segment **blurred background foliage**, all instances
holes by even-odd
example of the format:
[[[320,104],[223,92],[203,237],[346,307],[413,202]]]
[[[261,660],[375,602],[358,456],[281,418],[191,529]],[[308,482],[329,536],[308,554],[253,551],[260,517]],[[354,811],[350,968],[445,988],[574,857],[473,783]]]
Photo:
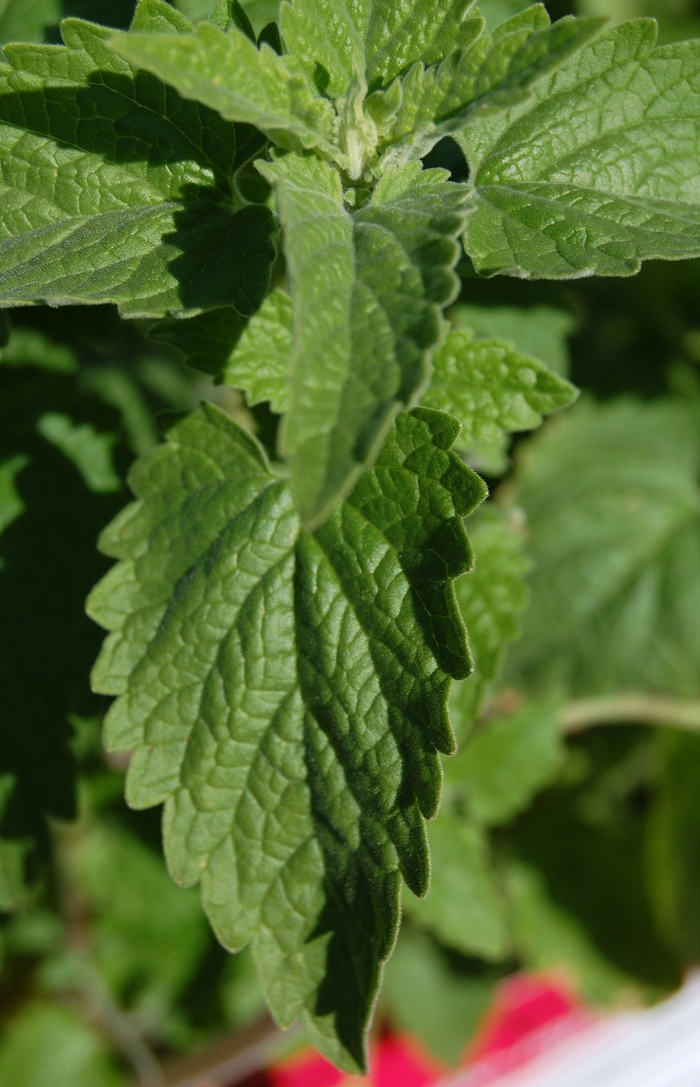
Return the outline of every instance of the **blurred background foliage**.
[[[446,1064],[458,1061],[502,977],[519,968],[554,971],[597,1007],[621,1007],[651,1001],[672,988],[700,952],[700,734],[625,720],[625,696],[664,701],[656,725],[700,722],[700,261],[646,265],[637,278],[553,283],[477,279],[464,259],[462,296],[450,315],[454,326],[512,340],[581,387],[581,401],[533,435],[465,454],[487,477],[494,498],[469,522],[478,566],[458,587],[476,661],[476,676],[454,690],[452,710],[462,749],[447,765],[443,809],[429,830],[434,861],[434,887],[422,903],[407,894],[401,939],[386,973],[377,1021],[414,1032]],[[21,1087],[116,1087],[161,1083],[159,1065],[260,1019],[264,1008],[249,955],[228,956],[214,941],[194,891],[176,889],[164,870],[158,812],[129,812],[123,801],[124,762],[106,757],[98,739],[104,701],[89,693],[89,669],[103,635],[83,615],[83,599],[106,565],[93,546],[99,531],[128,499],[124,481],[130,462],[158,442],[159,415],[212,398],[268,442],[276,421],[265,404],[249,411],[240,394],[186,369],[168,347],[148,340],[146,323],[121,321],[111,307],[53,310],[40,307],[11,313],[0,361],[0,1026],[0,1083]],[[57,41],[60,18],[77,16],[128,27],[133,0],[0,0],[0,40]],[[700,33],[700,3],[690,0],[551,0],[549,14],[604,14],[613,20],[654,15],[662,42]],[[522,0],[482,0],[491,26],[527,6]],[[276,14],[275,0],[245,4],[258,32]],[[465,176],[453,145],[445,144],[430,156]],[[212,0],[177,0],[192,19],[206,17]],[[585,700],[608,698],[613,710],[587,721]]]

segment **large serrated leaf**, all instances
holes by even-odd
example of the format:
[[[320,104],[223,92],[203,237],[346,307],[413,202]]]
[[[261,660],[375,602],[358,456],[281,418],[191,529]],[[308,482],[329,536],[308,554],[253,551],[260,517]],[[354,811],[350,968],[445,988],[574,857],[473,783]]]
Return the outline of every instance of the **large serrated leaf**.
[[[700,70],[700,42],[687,40],[655,49],[657,25],[649,19],[620,25],[596,40],[552,76],[538,83],[529,102],[468,129],[459,138],[471,167],[478,202],[465,234],[465,248],[481,273],[501,272],[536,278],[576,277],[594,274],[632,275],[643,260],[654,258],[676,259],[700,254],[700,197],[698,187],[697,152],[700,118],[697,77]]]
[[[199,25],[194,34],[164,34],[156,36],[130,33],[113,37],[109,43],[117,53],[136,66],[146,69],[177,89],[184,98],[202,103],[229,120],[252,124],[264,132],[279,146],[294,150],[313,148],[333,159],[339,154],[334,142],[334,112],[328,101],[316,94],[305,76],[265,43],[258,49],[238,27],[225,32],[207,22]]]
[[[77,20],[67,20],[61,25],[65,46],[6,46],[0,75],[0,147],[4,163],[0,220],[0,304],[115,302],[129,316],[155,316],[231,303],[243,313],[254,313],[267,289],[274,252],[274,222],[268,209],[258,206],[234,207],[230,178],[245,157],[258,152],[260,145],[247,147],[249,132],[242,133],[243,152],[236,154],[236,127],[200,105],[188,102],[148,74],[136,72],[104,45],[111,31]],[[154,16],[155,0],[139,7],[143,18]]]
[[[503,433],[535,429],[541,424],[543,415],[570,404],[576,399],[578,392],[567,380],[554,373],[543,362],[518,352],[512,342],[495,339],[474,339],[468,328],[450,332],[444,345],[434,353],[432,385],[422,399],[423,405],[453,414],[461,422],[460,444],[467,449],[477,443],[498,441]]]
[[[283,440],[302,517],[311,527],[322,520],[373,459],[398,410],[412,404],[428,378],[430,353],[442,334],[440,307],[450,302],[458,287],[452,268],[456,260],[455,234],[466,215],[466,188],[449,182],[445,170],[422,171],[418,163],[388,173],[378,185],[369,203],[351,216],[344,208],[340,177],[333,168],[312,157],[287,156],[261,168],[275,185],[284,234],[294,308],[291,400]]]
[[[140,462],[131,475],[138,498],[102,536],[102,549],[122,560],[92,594],[89,612],[112,632],[92,675],[97,689],[120,696],[108,715],[106,741],[111,749],[134,750],[126,786],[129,803],[142,808],[165,801],[165,843],[170,871],[185,886],[201,882],[204,905],[221,941],[235,951],[250,942],[268,1002],[279,1022],[287,1027],[299,1016],[317,1046],[345,1067],[364,1067],[366,1030],[384,961],[392,949],[398,922],[399,871],[419,895],[427,888],[428,860],[423,817],[436,813],[441,775],[437,750],[451,751],[453,742],[446,709],[449,675],[465,676],[470,665],[450,579],[469,566],[472,557],[461,520],[484,496],[484,484],[449,451],[457,426],[449,417],[423,409],[400,416],[377,462],[327,523],[311,535],[301,530],[288,483],[272,475],[257,444],[218,409],[205,405],[171,430],[168,443]]]

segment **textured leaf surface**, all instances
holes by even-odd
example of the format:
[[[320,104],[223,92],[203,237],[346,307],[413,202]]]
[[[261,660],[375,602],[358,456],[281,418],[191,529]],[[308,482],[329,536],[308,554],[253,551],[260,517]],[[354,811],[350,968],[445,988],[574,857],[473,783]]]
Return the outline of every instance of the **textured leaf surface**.
[[[289,394],[289,372],[292,359],[292,301],[286,293],[276,288],[265,300],[260,310],[251,318],[234,350],[230,355],[220,377],[220,382],[245,390],[247,402],[252,406],[269,400],[272,411],[279,413],[287,411]]]
[[[508,679],[532,691],[555,687],[579,694],[639,688],[698,696],[700,585],[699,445],[696,409],[686,401],[661,401],[651,404],[625,400],[599,406],[585,402],[554,422],[531,445],[521,467],[517,497],[527,513],[534,570],[531,582],[532,602],[525,619],[523,637],[508,657]]]
[[[505,647],[518,635],[520,617],[528,603],[525,580],[530,564],[524,553],[525,540],[516,523],[511,523],[493,507],[485,507],[471,527],[471,537],[475,552],[475,569],[457,582],[458,601],[469,633],[470,646],[475,669],[469,680],[454,686],[451,699],[451,714],[458,736],[464,736],[482,704],[499,670]]]
[[[120,696],[108,715],[106,742],[114,750],[134,750],[127,781],[127,799],[137,808],[165,802],[165,843],[171,874],[183,885],[201,882],[204,906],[222,943],[235,950],[251,942],[267,1000],[283,1026],[300,1017],[317,1046],[346,1067],[364,1065],[364,1035],[383,963],[393,946],[398,920],[399,871],[417,894],[427,888],[428,860],[423,817],[435,814],[441,777],[437,750],[451,751],[453,741],[446,710],[450,675],[465,675],[470,665],[450,579],[470,565],[471,553],[460,519],[483,498],[484,486],[449,450],[457,430],[453,419],[425,409],[400,416],[374,468],[364,475],[345,504],[314,534],[301,532],[289,485],[271,474],[258,445],[219,410],[205,405],[172,430],[168,443],[137,464],[131,479],[138,498],[102,536],[102,548],[122,560],[91,595],[90,613],[112,632],[92,676],[98,690]]]
[[[334,113],[328,101],[315,93],[303,73],[292,68],[265,43],[259,50],[242,31],[235,28],[225,32],[206,22],[199,25],[194,34],[150,36],[131,33],[112,38],[110,46],[135,66],[146,69],[180,92],[184,98],[196,100],[228,119],[255,125],[279,146],[294,150],[313,148],[331,158],[338,156],[334,141]]]
[[[487,838],[478,825],[463,818],[446,803],[435,821],[429,824],[428,833],[432,864],[431,887],[426,897],[420,900],[404,895],[404,910],[413,918],[434,933],[441,942],[468,955],[477,955],[488,960],[500,960],[508,949],[508,934],[505,898],[498,886],[490,856]]]
[[[394,120],[383,135],[381,146],[390,145],[383,156],[383,163],[394,163],[425,154],[442,137],[459,131],[492,113],[498,113],[529,97],[531,87],[583,48],[600,29],[601,20],[564,18],[552,25],[543,5],[535,4],[503,25],[492,35],[485,33],[481,17],[470,19],[464,25],[462,49],[456,49],[441,63],[426,67],[423,60],[417,62],[403,78],[401,101]]]
[[[641,260],[656,258],[676,259],[700,254],[700,176],[698,168],[700,42],[688,41],[655,48],[656,24],[650,20],[638,20],[610,30],[572,59],[557,73],[537,83],[529,102],[471,128],[458,137],[470,162],[478,204],[465,233],[465,248],[482,274],[501,272],[530,277],[575,277],[593,274],[630,275],[639,270]]]
[[[455,328],[469,328],[476,337],[503,339],[515,342],[519,351],[542,360],[556,373],[567,378],[569,372],[569,355],[567,339],[577,328],[576,318],[566,311],[543,305],[522,308],[514,306],[481,306],[469,304],[459,304],[451,308],[449,315],[450,321]]]
[[[545,364],[534,358],[520,353],[512,342],[494,339],[474,339],[469,329],[452,331],[433,357],[433,375],[430,387],[423,399],[424,405],[453,414],[462,425],[459,441],[461,446],[467,449],[478,442],[497,442],[503,433],[535,429],[541,424],[543,415],[572,403],[578,392],[567,380],[552,372]]]
[[[38,302],[117,302],[125,315],[154,315],[232,304],[246,315],[255,311],[266,291],[274,252],[272,215],[264,206],[233,207],[231,177],[238,164],[235,127],[204,107],[185,101],[150,75],[136,72],[104,45],[111,31],[75,19],[62,23],[65,46],[7,46],[0,76],[0,148],[4,165],[0,194],[0,303],[16,305]]]
[[[417,59],[429,64],[440,61],[459,44],[464,16],[473,5],[473,0],[364,0],[358,3],[341,0],[296,0],[282,4],[280,18],[282,31],[288,49],[296,55],[312,80],[324,84],[323,90],[335,98],[345,95],[354,79],[359,64],[370,90],[386,86]]]
[[[288,156],[263,169],[276,188],[279,211],[285,231],[285,244],[294,308],[291,400],[283,434],[283,447],[291,465],[292,479],[303,520],[313,526],[325,517],[375,456],[397,412],[413,403],[428,378],[429,353],[441,336],[441,306],[452,300],[459,284],[452,270],[458,256],[455,238],[466,215],[465,187],[448,182],[445,170],[422,170],[418,163],[388,173],[377,187],[370,202],[352,216],[344,209],[339,174],[314,157]]]

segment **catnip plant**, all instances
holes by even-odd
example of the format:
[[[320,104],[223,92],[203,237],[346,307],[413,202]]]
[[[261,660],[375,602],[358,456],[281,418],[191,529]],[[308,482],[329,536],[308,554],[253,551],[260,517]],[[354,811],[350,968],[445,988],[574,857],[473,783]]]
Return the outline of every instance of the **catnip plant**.
[[[61,24],[62,45],[8,44],[0,65],[1,217],[0,305],[113,303],[126,319],[147,320],[153,341],[175,345],[188,362],[280,417],[277,435],[264,443],[222,409],[207,403],[169,423],[163,442],[136,462],[129,480],[136,498],[102,531],[99,549],[117,562],[89,596],[88,614],[109,632],[93,672],[93,689],[115,698],[104,724],[107,750],[131,753],[125,795],[134,809],[163,805],[163,842],[170,874],[181,886],[199,885],[205,910],[221,943],[234,953],[250,944],[269,1009],[283,1028],[299,1020],[314,1045],[342,1068],[365,1071],[368,1026],[401,919],[402,884],[421,900],[431,884],[427,824],[439,810],[444,760],[457,746],[447,706],[453,679],[461,682],[473,716],[498,666],[497,652],[470,653],[469,573],[475,563],[463,520],[486,499],[486,483],[467,465],[469,449],[539,425],[543,416],[574,402],[576,390],[566,379],[504,339],[475,337],[445,318],[465,275],[561,278],[633,275],[647,258],[679,259],[700,254],[700,42],[657,46],[654,20],[640,19],[606,30],[602,19],[567,17],[553,23],[538,3],[489,31],[471,0],[283,0],[278,20],[256,34],[237,0],[223,0],[197,25],[162,0],[140,0],[128,34],[70,17]],[[466,181],[429,165],[429,154],[447,137],[460,148]],[[476,651],[484,617],[475,612],[471,641]]]

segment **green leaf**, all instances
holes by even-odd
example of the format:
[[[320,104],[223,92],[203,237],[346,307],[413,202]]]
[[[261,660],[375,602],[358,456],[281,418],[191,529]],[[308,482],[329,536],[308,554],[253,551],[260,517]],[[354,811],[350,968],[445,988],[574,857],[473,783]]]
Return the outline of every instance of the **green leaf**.
[[[20,1015],[10,1020],[0,1047],[0,1081],[23,1087],[42,1087],[49,1084],[53,1087],[125,1087],[125,1079],[117,1070],[100,1035],[94,1031],[74,1012],[57,1005],[35,1003],[25,1006]]]
[[[347,93],[359,67],[371,91],[385,86],[417,60],[430,64],[440,61],[459,44],[464,18],[475,0],[411,0],[407,3],[395,4],[380,0],[365,0],[360,5],[346,0],[296,0],[282,4],[280,15],[281,28],[288,50],[296,56],[310,78],[326,93],[337,99]]]
[[[484,17],[489,31],[495,30],[500,24],[527,9],[529,5],[529,0],[479,0],[478,8]],[[602,12],[593,12],[585,11],[585,14],[605,14]]]
[[[667,400],[645,403],[628,399],[601,405],[586,401],[549,425],[533,442],[520,462],[516,497],[528,516],[530,553],[534,561],[531,605],[525,617],[523,638],[509,655],[507,679],[532,693],[551,688],[582,695],[638,688],[696,698],[700,691],[697,664],[700,654],[700,512],[699,502],[700,450],[696,409],[692,402]]]
[[[494,339],[474,339],[469,329],[453,330],[433,357],[433,376],[431,385],[421,402],[426,406],[452,414],[461,422],[460,444],[467,449],[479,442],[498,442],[503,432],[518,432],[537,428],[541,424],[543,415],[570,404],[576,399],[578,392],[567,380],[554,373],[542,362],[517,351],[514,342]]]
[[[400,103],[393,122],[381,136],[382,165],[396,164],[424,155],[444,136],[457,133],[492,113],[498,114],[528,97],[532,86],[581,50],[599,31],[603,20],[564,18],[552,25],[542,4],[536,4],[510,19],[491,35],[484,33],[481,16],[467,21],[461,50],[456,49],[441,63],[426,68],[422,59],[410,69],[402,81]]]
[[[74,351],[67,346],[54,343],[41,333],[31,329],[15,328],[11,333],[8,343],[2,350],[0,365],[17,367],[29,365],[47,370],[67,374],[78,371],[78,361]]]
[[[245,328],[235,348],[230,355],[220,375],[220,383],[234,386],[243,390],[250,406],[269,400],[272,411],[279,413],[287,411],[289,395],[289,371],[292,359],[292,324],[293,312],[291,298],[284,292],[276,288],[267,297],[258,313],[253,316]]]
[[[133,32],[162,33],[176,32],[181,33],[190,33],[193,29],[193,23],[164,0],[139,0],[130,28]]]
[[[157,342],[171,345],[183,356],[189,366],[217,377],[226,365],[246,325],[245,319],[232,307],[220,307],[184,320],[176,318],[167,318],[154,324],[148,331],[149,338]]]
[[[62,14],[61,0],[0,0],[0,43],[16,41],[40,41],[47,27],[58,22]]]
[[[551,370],[563,377],[569,377],[569,356],[567,338],[576,331],[578,323],[570,313],[544,305],[523,308],[507,306],[481,306],[461,303],[451,308],[449,318],[454,328],[469,328],[477,338],[493,338],[514,341],[519,351],[544,361]]]
[[[25,906],[28,900],[28,892],[25,883],[25,857],[32,844],[30,840],[8,840],[0,837],[0,911],[13,912]],[[8,800],[15,786],[15,780],[12,774],[0,775],[0,820],[2,819]],[[2,529],[2,482],[3,466],[0,464],[0,532]]]
[[[465,131],[458,139],[468,158],[477,204],[465,232],[465,248],[480,272],[490,275],[499,272],[534,278],[635,274],[645,258],[677,259],[700,254],[700,209],[696,188],[699,102],[695,76],[700,68],[700,44],[693,40],[655,48],[656,23],[640,19],[609,31],[565,64],[558,72],[536,84],[529,101]]]
[[[73,19],[61,24],[65,46],[7,46],[0,76],[0,148],[4,163],[0,225],[0,303],[15,305],[47,301],[53,304],[115,302],[128,316],[158,316],[231,304],[244,314],[254,313],[267,290],[274,251],[274,223],[269,209],[260,206],[234,207],[231,176],[259,146],[251,145],[247,129],[237,154],[235,127],[203,107],[185,102],[151,76],[136,72],[104,45],[111,31]],[[150,0],[139,9],[146,15],[169,6]]]
[[[315,534],[301,532],[289,485],[271,473],[258,444],[218,409],[206,404],[172,429],[167,443],[136,465],[131,480],[139,500],[123,512],[101,538],[103,551],[122,559],[89,598],[90,614],[112,632],[92,675],[96,689],[120,696],[108,714],[105,740],[111,750],[134,750],[127,779],[127,799],[138,808],[165,802],[165,846],[171,874],[183,886],[201,882],[203,904],[222,943],[234,951],[251,942],[266,998],[278,1022],[287,1027],[300,1016],[315,1045],[344,1067],[365,1067],[365,1035],[384,961],[392,950],[398,923],[399,870],[415,893],[425,893],[429,872],[424,820],[437,810],[441,775],[437,749],[451,751],[453,743],[446,707],[450,675],[465,675],[470,665],[450,579],[470,565],[471,553],[461,520],[484,496],[483,484],[449,450],[457,430],[453,419],[424,409],[400,416],[374,467],[361,478],[347,502]]]
[[[525,541],[515,519],[509,520],[490,504],[482,510],[470,527],[475,556],[475,566],[468,576],[459,579],[456,586],[459,605],[469,633],[470,647],[474,663],[474,672],[467,682],[454,685],[450,705],[451,715],[459,738],[465,736],[499,672],[505,648],[519,633],[520,619],[528,600],[524,578],[530,568],[530,561],[524,556]]]
[[[329,158],[336,157],[334,113],[329,102],[315,93],[304,75],[264,43],[259,51],[241,30],[234,28],[225,33],[208,22],[198,24],[193,34],[155,36],[138,34],[118,35],[110,39],[110,47],[133,65],[151,72],[178,91],[184,98],[202,103],[228,120],[248,123],[260,129],[277,145],[294,150],[314,148]]]
[[[340,177],[333,168],[312,157],[287,156],[261,168],[275,186],[283,227],[294,309],[293,348],[290,404],[283,431],[283,449],[290,463],[293,483],[303,521],[311,528],[323,520],[373,460],[397,412],[414,403],[428,380],[430,353],[442,333],[441,307],[453,299],[459,284],[452,270],[458,254],[454,239],[466,214],[465,187],[448,182],[445,170],[422,170],[418,162],[388,173],[378,184],[369,203],[351,216],[344,208]]]
[[[452,805],[446,802],[435,821],[429,824],[428,835],[432,864],[431,888],[424,899],[417,900],[404,892],[404,912],[427,928],[443,943],[467,955],[477,955],[484,959],[499,961],[507,953],[509,945],[505,897],[498,885],[491,861],[488,841],[482,829],[457,813]]]
[[[132,835],[105,821],[96,825],[76,843],[70,857],[71,876],[91,911],[91,937],[96,963],[102,975],[122,1002],[150,1004],[172,1001],[191,978],[207,945],[207,927],[196,890],[184,892],[174,886],[167,873],[163,860]]]
[[[530,703],[511,715],[484,723],[461,748],[458,755],[446,763],[446,780],[450,795],[459,795],[466,804],[471,814],[481,823],[496,825],[507,823],[528,806],[535,795],[551,782],[562,762],[564,751],[560,727],[560,705],[557,699],[549,697]]]
[[[88,690],[87,676],[99,642],[99,633],[84,615],[82,600],[106,567],[94,544],[100,529],[121,505],[122,496],[102,490],[103,483],[116,484],[114,464],[107,457],[117,419],[100,401],[82,392],[73,376],[37,368],[0,366],[0,645],[0,775],[12,775],[16,784],[7,802],[2,832],[15,840],[31,836],[47,845],[46,813],[64,819],[74,816],[75,761],[69,746],[70,731],[65,715],[70,712],[86,715],[99,711],[100,703]],[[48,423],[49,440],[40,433],[52,416],[60,421],[58,435]]]
[[[437,1058],[451,1065],[457,1064],[493,999],[495,976],[487,974],[471,974],[451,969],[447,958],[427,935],[403,926],[396,951],[387,965],[386,976],[382,994],[389,1006],[392,1022],[401,1029],[417,1036]]]

